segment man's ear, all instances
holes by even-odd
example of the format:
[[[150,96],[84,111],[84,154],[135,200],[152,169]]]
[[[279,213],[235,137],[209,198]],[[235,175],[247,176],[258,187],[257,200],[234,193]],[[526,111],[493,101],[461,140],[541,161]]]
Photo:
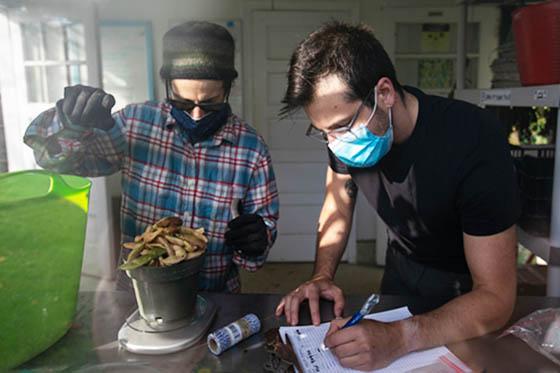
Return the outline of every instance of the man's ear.
[[[377,102],[381,105],[383,109],[394,106],[398,94],[393,84],[389,78],[383,77],[378,81],[377,86]]]

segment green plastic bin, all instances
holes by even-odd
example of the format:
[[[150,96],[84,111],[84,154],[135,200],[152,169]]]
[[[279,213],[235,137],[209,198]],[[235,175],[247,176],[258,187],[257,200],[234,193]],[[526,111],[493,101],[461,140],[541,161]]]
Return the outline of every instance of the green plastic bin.
[[[34,357],[52,345],[66,333],[71,325],[76,308],[82,262],[87,216],[90,181],[82,177],[61,175],[45,171],[25,171],[0,174],[0,371],[15,367]]]

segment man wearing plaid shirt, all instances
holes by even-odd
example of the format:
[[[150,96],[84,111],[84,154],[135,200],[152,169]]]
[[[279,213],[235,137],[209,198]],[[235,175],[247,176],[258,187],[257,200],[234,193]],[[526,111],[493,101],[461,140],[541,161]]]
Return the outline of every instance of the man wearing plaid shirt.
[[[164,61],[160,74],[165,81],[167,97],[165,101],[130,105],[111,115],[114,98],[100,89],[80,85],[65,88],[64,97],[55,107],[39,115],[28,128],[23,141],[33,148],[38,165],[59,172],[95,177],[122,171],[121,229],[123,242],[131,241],[150,224],[165,216],[180,216],[186,225],[204,228],[209,240],[204,265],[199,277],[199,289],[204,290],[238,292],[240,288],[238,266],[252,272],[262,266],[275,239],[279,205],[275,179],[267,146],[255,130],[231,112],[227,99],[231,85],[237,74],[234,68],[234,41],[224,27],[205,22],[187,22],[168,31],[164,37]],[[120,272],[118,287],[128,286],[128,279]]]

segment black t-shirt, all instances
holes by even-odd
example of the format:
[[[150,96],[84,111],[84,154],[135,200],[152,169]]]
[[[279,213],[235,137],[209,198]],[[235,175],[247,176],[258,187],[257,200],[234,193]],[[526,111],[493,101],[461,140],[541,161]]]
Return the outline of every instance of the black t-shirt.
[[[413,260],[445,271],[463,273],[469,272],[465,259],[462,232],[480,237],[498,233],[514,225],[520,214],[520,201],[514,165],[510,155],[504,127],[489,112],[469,103],[425,94],[416,88],[405,87],[406,91],[414,95],[419,100],[419,110],[416,125],[410,137],[403,144],[394,144],[388,154],[373,168],[355,168],[344,165],[329,149],[330,166],[335,172],[349,174],[388,227],[389,246],[407,255]]]

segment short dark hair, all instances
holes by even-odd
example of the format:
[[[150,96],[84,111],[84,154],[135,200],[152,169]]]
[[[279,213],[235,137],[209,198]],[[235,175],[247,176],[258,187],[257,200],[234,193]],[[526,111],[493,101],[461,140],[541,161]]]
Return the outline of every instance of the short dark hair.
[[[322,78],[328,75],[334,74],[340,77],[350,88],[348,95],[348,100],[364,99],[377,81],[383,77],[388,77],[401,97],[403,93],[402,87],[397,81],[395,69],[388,55],[381,44],[375,37],[371,29],[363,24],[353,25],[338,21],[332,21],[325,24],[309,35],[299,43],[291,57],[288,75],[288,86],[282,102],[284,105],[280,112],[280,116],[284,117],[296,110],[306,106],[312,101],[317,82]]]

